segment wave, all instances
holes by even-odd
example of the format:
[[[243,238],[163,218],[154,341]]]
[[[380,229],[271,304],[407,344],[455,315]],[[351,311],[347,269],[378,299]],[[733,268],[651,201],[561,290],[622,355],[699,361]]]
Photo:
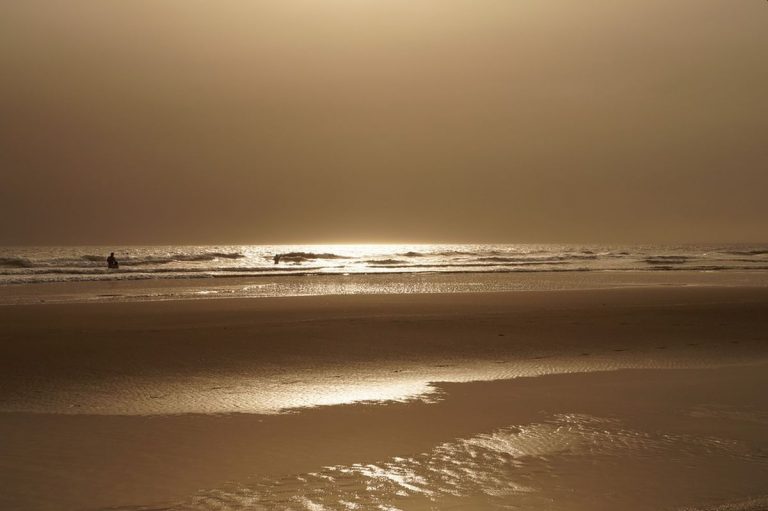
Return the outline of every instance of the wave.
[[[140,265],[167,264],[175,262],[202,262],[211,261],[219,259],[230,259],[232,260],[245,258],[245,254],[237,253],[210,252],[199,254],[174,254],[167,256],[151,256],[140,258],[135,258],[129,257],[120,261],[120,265]]]
[[[25,258],[19,257],[0,257],[0,267],[21,268],[29,268],[34,266],[34,263]]]
[[[768,270],[768,266],[764,265],[735,266],[727,265],[706,265],[684,266],[685,267],[669,265],[656,265],[651,268],[641,269],[633,269],[621,270],[624,271],[763,271]]]
[[[654,265],[677,264],[683,264],[689,261],[691,258],[687,256],[675,255],[660,255],[656,256],[651,256],[643,259],[643,261],[649,264]]]
[[[13,275],[24,276],[67,275],[105,275],[118,277],[129,274],[159,275],[164,279],[165,275],[180,274],[203,274],[230,273],[255,274],[262,273],[284,272],[286,269],[273,266],[260,267],[214,267],[192,268],[130,268],[110,269],[105,267],[91,268],[26,268],[22,270],[0,270],[0,276],[9,276]],[[321,266],[302,267],[301,271],[305,272],[309,270],[322,270]]]
[[[502,256],[480,257],[476,261],[487,262],[511,263],[528,264],[541,264],[566,262],[572,260],[594,260],[598,259],[598,256],[593,254],[568,254],[570,255],[545,257],[506,257]]]
[[[495,256],[490,257],[481,257],[477,259],[477,261],[484,262],[497,262],[502,263],[507,262],[511,263],[512,262],[517,262],[524,261],[524,259],[518,258],[507,257]]]
[[[477,252],[459,251],[443,251],[441,252],[436,252],[435,255],[440,256],[446,257],[457,256],[464,256],[479,255],[479,253]]]
[[[399,267],[405,269],[429,269],[452,268],[484,268],[488,267],[497,268],[502,268],[506,267],[513,268],[547,265],[565,265],[570,263],[564,261],[548,262],[531,261],[524,263],[512,263],[506,264],[494,262],[469,262],[445,263],[423,264],[403,264]],[[393,266],[388,264],[374,265],[369,265],[374,268],[390,268]],[[483,273],[488,270],[479,270],[478,273]]]
[[[0,277],[19,277],[32,279],[49,276],[96,276],[117,280],[129,276],[137,276],[150,279],[163,279],[181,275],[204,278],[219,276],[254,276],[284,274],[289,275],[336,275],[349,270],[341,269],[329,272],[327,267],[316,265],[312,266],[290,267],[271,265],[267,266],[180,268],[122,268],[115,270],[104,267],[80,268],[14,268],[0,269]],[[658,271],[768,271],[768,265],[693,265],[689,266],[669,265],[655,265],[649,268],[640,266],[617,269],[608,269],[578,267],[570,268],[568,262],[531,262],[524,264],[470,263],[405,264],[368,261],[368,268],[379,268],[392,270],[387,274],[432,272],[451,273],[539,272],[574,271],[649,272]],[[354,274],[366,274],[366,271],[354,271]],[[6,284],[10,279],[3,278],[1,282]]]
[[[596,254],[583,252],[585,253],[579,254],[572,254],[564,256],[564,260],[570,259],[585,260],[595,260],[599,258],[600,257]]]
[[[140,257],[127,256],[117,258],[121,266],[133,266],[160,265],[178,262],[200,262],[213,261],[219,259],[228,259],[232,260],[245,258],[245,254],[222,252],[208,252],[196,254],[187,254],[181,253],[158,256],[151,255]],[[72,268],[102,266],[106,266],[106,256],[102,255],[85,254],[77,258],[57,258],[34,261],[21,257],[0,257],[0,267],[31,268],[46,268],[55,267]]]
[[[107,257],[99,255],[85,255],[81,257],[81,259],[92,262],[98,262],[102,263],[102,262],[106,261]]]
[[[49,282],[109,281],[132,280],[182,280],[232,278],[291,277],[302,276],[325,277],[339,277],[339,273],[323,272],[321,267],[302,267],[292,271],[288,268],[270,267],[251,270],[232,268],[226,270],[179,270],[165,271],[161,270],[147,271],[90,271],[84,270],[80,272],[53,272],[37,274],[7,274],[0,271],[0,276],[10,277],[1,279],[2,284],[23,284]],[[556,269],[512,268],[496,268],[479,271],[473,268],[459,269],[451,269],[440,272],[448,274],[496,273],[500,274],[511,273],[541,273],[592,272],[590,268],[560,268]],[[397,275],[421,273],[435,273],[427,269],[414,272],[404,268],[397,271],[387,272],[387,275]],[[382,275],[378,272],[363,272],[355,272],[355,275]]]
[[[71,270],[60,269],[23,271],[0,271],[0,285],[13,285],[48,282],[109,281],[130,280],[247,278],[305,276],[326,277],[338,276],[342,273],[324,271],[324,267],[297,267],[293,270],[289,267],[272,266],[270,267],[238,268],[178,269],[151,269],[145,270],[131,269],[114,271],[100,268]],[[475,265],[409,265],[398,267],[383,265],[377,268],[388,269],[387,275],[436,273],[459,274],[571,273],[612,272],[648,272],[661,271],[668,272],[691,271],[768,271],[768,266],[723,266],[719,265],[684,267],[676,266],[655,266],[651,268],[630,268],[619,270],[606,270],[583,267],[543,267],[539,265],[511,266],[501,266],[493,264]],[[378,272],[355,271],[354,275],[382,275]],[[368,266],[373,269],[378,266]]]
[[[369,265],[401,265],[406,264],[406,261],[394,259],[382,259],[378,260],[371,260],[365,261]]]
[[[386,274],[409,273],[474,273],[569,270],[584,266],[597,271],[757,271],[766,269],[768,249],[764,246],[666,247],[661,246],[625,247],[555,246],[545,249],[533,246],[467,245],[401,246],[359,254],[348,254],[344,248],[309,246],[284,246],[285,253],[279,254],[284,264],[274,265],[272,259],[281,248],[270,246],[257,246],[248,249],[235,246],[210,246],[126,247],[116,254],[120,263],[120,270],[108,270],[105,262],[109,248],[91,247],[58,248],[10,247],[0,250],[0,286],[14,281],[101,280],[186,278],[207,278],[231,276],[256,277],[263,275]]]
[[[262,273],[251,273],[239,272],[217,274],[219,273],[197,272],[190,273],[184,272],[174,272],[159,274],[141,272],[131,273],[118,273],[69,274],[53,275],[47,274],[38,276],[22,275],[17,274],[9,278],[2,278],[1,285],[19,285],[35,283],[72,282],[105,282],[128,281],[161,280],[191,280],[235,278],[278,277],[319,276],[325,275],[310,269],[304,269],[300,271],[280,270],[276,269],[272,271],[266,268]]]
[[[231,253],[215,252],[209,253],[217,258],[236,259],[240,259],[245,257],[245,255],[237,252]]]
[[[289,253],[278,254],[280,261],[299,262],[321,259],[347,259],[350,257],[337,254],[329,253],[296,252],[287,252]],[[269,256],[265,256],[265,258],[270,258]]]
[[[753,250],[743,250],[725,251],[721,253],[733,255],[744,255],[748,256],[755,255],[764,255],[768,254],[768,249],[757,249]]]

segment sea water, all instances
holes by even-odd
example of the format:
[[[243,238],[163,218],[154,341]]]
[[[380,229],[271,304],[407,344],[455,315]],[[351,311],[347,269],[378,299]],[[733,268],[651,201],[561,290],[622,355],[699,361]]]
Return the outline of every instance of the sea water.
[[[400,244],[366,245],[337,244],[333,245],[260,245],[101,247],[0,247],[0,305],[47,302],[131,301],[366,294],[452,293],[580,289],[669,285],[768,286],[768,245],[717,245],[639,246],[496,244]],[[107,269],[106,257],[114,251],[121,266],[117,269]]]
[[[404,273],[490,273],[685,270],[703,271],[768,270],[768,245],[720,245],[630,246],[502,244],[410,244],[354,245],[337,244],[333,245],[282,245],[146,246],[0,247],[0,284],[15,284],[49,282],[137,280],[146,279],[195,279],[224,277]],[[107,269],[106,258],[114,251],[121,268]]]

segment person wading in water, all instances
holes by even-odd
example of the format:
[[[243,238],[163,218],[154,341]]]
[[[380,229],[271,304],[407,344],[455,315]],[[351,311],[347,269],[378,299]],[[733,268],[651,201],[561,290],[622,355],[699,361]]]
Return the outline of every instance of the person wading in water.
[[[111,269],[117,269],[119,268],[119,264],[115,256],[113,251],[107,259],[108,268]]]

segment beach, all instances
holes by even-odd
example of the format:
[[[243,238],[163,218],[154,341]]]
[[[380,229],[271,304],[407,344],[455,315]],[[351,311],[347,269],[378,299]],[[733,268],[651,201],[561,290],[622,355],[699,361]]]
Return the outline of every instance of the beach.
[[[478,293],[333,296],[15,305],[0,307],[2,380],[0,384],[0,506],[10,509],[498,509],[508,506],[530,509],[721,509],[762,509],[768,472],[767,447],[768,288],[723,286],[651,287]]]
[[[385,0],[69,1],[0,1],[0,175],[0,511],[768,511],[768,145],[768,38],[765,2],[694,0],[626,2]]]

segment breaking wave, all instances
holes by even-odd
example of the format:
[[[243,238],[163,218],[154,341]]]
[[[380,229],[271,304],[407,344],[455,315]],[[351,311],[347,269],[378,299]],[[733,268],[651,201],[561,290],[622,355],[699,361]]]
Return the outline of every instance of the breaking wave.
[[[374,245],[370,246],[326,245],[260,246],[204,246],[128,247],[115,251],[120,269],[106,269],[106,255],[114,249],[105,247],[0,248],[0,284],[88,280],[162,279],[175,278],[211,278],[229,276],[409,273],[497,273],[579,271],[665,271],[765,271],[768,267],[765,246],[726,246],[677,247],[538,245]]]
[[[365,261],[370,265],[381,265],[385,266],[394,265],[402,265],[407,263],[403,260],[393,259],[381,259],[379,260],[371,260]]]
[[[200,262],[213,261],[219,259],[226,259],[231,260],[242,259],[246,257],[243,253],[234,253],[210,252],[201,254],[175,254],[165,257],[162,256],[156,257],[132,258],[130,257],[120,263],[123,265],[138,265],[167,264],[177,262]],[[103,257],[99,259],[100,262],[104,260]]]
[[[101,263],[105,261],[106,257],[105,256],[93,255],[85,255],[81,257],[83,260],[91,262],[97,262]]]
[[[768,249],[756,249],[754,250],[745,250],[725,251],[722,253],[733,255],[744,255],[748,256],[759,255],[768,255]]]
[[[465,256],[478,255],[478,252],[463,251],[457,250],[449,250],[451,251],[446,251],[436,252],[435,255],[440,256]]]
[[[504,257],[500,256],[482,257],[478,258],[477,261],[484,262],[514,263],[525,264],[556,264],[573,260],[594,260],[599,257],[596,255],[584,255],[577,254],[573,255],[544,257],[533,256],[535,257]]]
[[[161,265],[174,263],[203,262],[215,261],[219,259],[232,260],[246,258],[243,253],[207,252],[205,253],[194,253],[190,254],[180,253],[166,255],[124,256],[119,258],[120,266],[138,266]],[[31,268],[70,268],[104,266],[106,262],[106,256],[102,255],[86,254],[76,258],[57,258],[36,260],[20,257],[0,257],[0,267]]]
[[[29,268],[33,266],[33,263],[27,259],[19,257],[0,257],[0,267],[19,268]]]
[[[333,260],[334,259],[348,259],[347,256],[331,253],[294,252],[285,253],[279,254],[280,261],[295,262],[311,261],[321,259]]]
[[[671,255],[668,256],[664,255],[656,255],[658,256],[653,256],[643,259],[646,263],[654,265],[659,264],[683,264],[689,261],[691,258],[687,256]]]

